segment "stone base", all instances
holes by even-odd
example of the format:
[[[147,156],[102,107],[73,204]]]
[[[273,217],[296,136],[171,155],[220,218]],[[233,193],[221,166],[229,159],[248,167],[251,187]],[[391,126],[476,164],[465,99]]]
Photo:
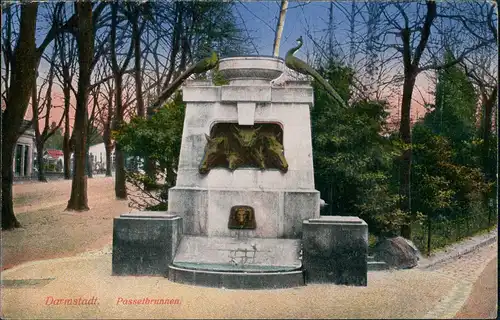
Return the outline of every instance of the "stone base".
[[[168,211],[183,218],[184,234],[194,236],[223,237],[235,237],[243,235],[250,238],[279,238],[300,239],[302,234],[302,223],[305,218],[319,217],[319,192],[315,190],[289,190],[263,189],[211,189],[180,187],[169,188],[169,196]],[[255,211],[256,228],[252,230],[238,230],[228,229],[228,223],[232,206],[251,206]]]
[[[169,267],[169,280],[175,282],[194,285],[232,289],[266,289],[295,287],[304,285],[304,279],[300,257],[300,239],[268,239],[248,238],[244,239],[232,238],[200,237],[184,236],[178,248],[174,261]]]
[[[235,272],[213,271],[190,269],[170,266],[169,275],[169,280],[175,282],[185,284],[201,286],[231,289],[277,289],[297,287],[304,285],[304,278],[302,270],[289,271],[283,272],[271,272],[251,273]]]
[[[302,264],[300,258],[300,248],[301,244],[299,239],[286,239],[232,238],[200,237],[184,236],[178,247],[177,252],[172,265],[176,267],[212,271],[250,272],[280,272],[297,270],[301,269]]]
[[[112,271],[112,275],[159,275],[163,276],[167,275],[168,269],[168,265],[172,262],[178,245],[182,236],[182,218],[175,215],[170,215],[160,212],[140,212],[136,213],[123,214],[114,219],[113,236]]]
[[[341,285],[350,285],[367,286],[367,260],[368,238],[368,225],[362,220],[357,217],[327,216],[323,216],[317,219],[313,219],[305,220],[303,224],[303,234],[302,238],[303,252],[303,264],[305,275],[306,283],[333,283]]]

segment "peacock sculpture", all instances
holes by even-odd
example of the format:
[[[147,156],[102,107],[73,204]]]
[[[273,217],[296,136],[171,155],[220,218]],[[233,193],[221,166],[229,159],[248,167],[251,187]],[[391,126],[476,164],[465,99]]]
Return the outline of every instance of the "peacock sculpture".
[[[294,53],[302,47],[303,43],[302,36],[297,39],[298,46],[291,49],[286,53],[285,60],[285,65],[289,68],[299,73],[312,76],[315,80],[319,82],[332,97],[345,108],[347,108],[347,104],[330,84],[316,71],[305,62],[298,58],[294,56]]]
[[[203,59],[187,68],[184,72],[180,75],[164,90],[163,90],[159,96],[151,106],[152,111],[157,108],[167,100],[182,84],[187,78],[193,74],[198,74],[206,72],[216,67],[219,61],[219,58],[216,52],[212,52],[210,56]]]

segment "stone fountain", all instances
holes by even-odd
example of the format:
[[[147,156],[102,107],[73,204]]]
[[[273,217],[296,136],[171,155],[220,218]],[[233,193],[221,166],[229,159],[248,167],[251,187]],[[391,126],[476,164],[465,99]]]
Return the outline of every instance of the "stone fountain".
[[[357,217],[320,217],[320,194],[314,187],[313,161],[310,116],[310,109],[313,105],[313,90],[308,81],[287,81],[283,86],[272,86],[271,81],[281,76],[284,70],[284,61],[278,57],[228,57],[220,60],[219,71],[229,81],[229,85],[215,86],[209,81],[188,81],[183,88],[183,97],[186,107],[176,186],[169,189],[168,213],[143,212],[123,215],[115,219],[113,254],[113,274],[164,274],[173,282],[228,288],[279,288],[303,285],[307,282],[327,282],[366,285],[367,224]]]

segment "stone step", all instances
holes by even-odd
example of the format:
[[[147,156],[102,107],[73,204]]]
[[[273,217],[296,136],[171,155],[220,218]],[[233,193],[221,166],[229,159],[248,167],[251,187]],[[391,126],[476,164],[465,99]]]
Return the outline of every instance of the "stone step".
[[[169,265],[168,280],[178,283],[228,289],[278,289],[298,287],[305,285],[303,270],[279,272],[241,272],[213,271],[185,268]]]
[[[211,271],[244,272],[281,272],[297,270],[303,266],[300,257],[300,240],[296,239],[281,239],[247,238],[241,239],[226,237],[206,237],[184,236],[178,248],[172,265],[181,268]]]
[[[300,240],[294,239],[239,238],[221,237],[204,237],[184,236],[178,248],[173,262],[168,268],[168,277],[170,281],[187,284],[232,289],[271,289],[296,287],[305,285],[300,254]]]

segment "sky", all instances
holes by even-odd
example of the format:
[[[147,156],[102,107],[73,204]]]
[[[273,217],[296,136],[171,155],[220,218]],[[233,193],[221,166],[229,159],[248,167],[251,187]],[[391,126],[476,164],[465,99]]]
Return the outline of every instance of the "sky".
[[[327,36],[325,31],[328,24],[329,16],[330,2],[310,1],[308,2],[290,2],[286,16],[280,48],[280,56],[284,57],[286,52],[296,45],[296,39],[301,35],[304,40],[304,45],[296,55],[305,60],[308,54],[312,53],[315,47],[310,38],[318,42]],[[245,31],[254,39],[251,49],[255,47],[255,54],[264,55],[272,55],[275,30],[280,8],[280,1],[236,1],[232,11]],[[333,23],[335,27],[334,37],[340,45],[337,49],[345,52],[349,52],[349,22],[345,15],[351,10],[352,1],[346,2],[336,2],[333,8]],[[414,116],[422,116],[426,110],[421,106],[424,99],[429,100],[433,98],[429,92],[430,84],[426,75],[422,74],[417,80],[418,92],[414,93],[415,103],[412,107]],[[47,30],[47,24],[40,21],[37,25],[38,31],[37,43],[39,44]],[[397,113],[399,108],[397,95],[388,100],[394,107],[393,114]],[[366,24],[358,22],[356,32],[363,33]],[[48,63],[41,62],[40,73],[46,73],[48,69]],[[410,10],[408,14],[416,14]],[[27,118],[31,117],[29,112]]]
[[[315,47],[310,38],[318,42],[323,38],[327,37],[326,29],[329,23],[331,3],[327,1],[310,1],[294,2],[290,1],[286,15],[280,47],[280,57],[284,58],[287,51],[297,45],[296,39],[302,36],[305,45],[295,55],[306,60],[306,53],[314,51]],[[263,55],[273,55],[274,34],[280,10],[280,1],[238,1],[234,10],[236,15],[256,39],[257,53]],[[352,1],[338,1],[333,6],[333,23],[335,30],[334,37],[341,47],[339,49],[346,53],[349,51],[349,43],[350,23],[346,15],[352,8]],[[429,88],[428,76],[423,74],[416,80],[420,90],[414,94],[415,102],[412,107],[412,115],[415,119],[423,116],[426,112],[422,105],[432,99]],[[397,117],[399,110],[399,97],[394,96],[388,100],[394,107],[391,111],[391,116]],[[366,26],[358,17],[355,31],[361,33],[366,32]],[[357,9],[363,5],[360,0]]]

